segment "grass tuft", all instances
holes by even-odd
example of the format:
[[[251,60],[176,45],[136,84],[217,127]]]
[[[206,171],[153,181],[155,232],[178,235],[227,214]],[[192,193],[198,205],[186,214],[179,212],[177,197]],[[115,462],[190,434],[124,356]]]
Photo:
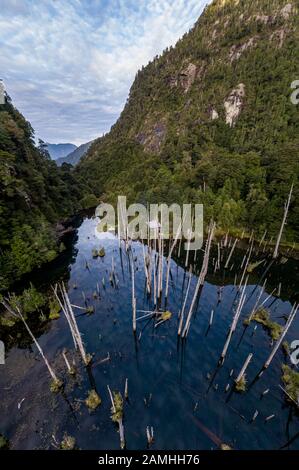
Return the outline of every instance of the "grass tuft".
[[[85,403],[90,410],[95,410],[101,403],[101,399],[95,390],[94,389],[90,391],[89,391],[87,399],[86,398]]]

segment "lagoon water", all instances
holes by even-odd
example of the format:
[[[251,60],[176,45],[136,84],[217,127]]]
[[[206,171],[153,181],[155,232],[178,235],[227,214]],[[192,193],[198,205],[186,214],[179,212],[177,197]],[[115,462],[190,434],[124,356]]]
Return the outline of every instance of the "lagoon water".
[[[245,252],[239,248],[234,252],[228,271],[223,268],[230,249],[224,249],[220,272],[214,273],[213,260],[217,255],[217,245],[213,246],[208,273],[191,324],[187,341],[177,341],[178,315],[186,292],[188,276],[184,268],[184,259],[178,259],[176,254],[171,263],[171,278],[167,308],[172,314],[171,319],[155,329],[154,319],[138,320],[136,338],[132,330],[131,276],[129,259],[124,249],[120,252],[117,239],[111,236],[100,241],[94,237],[95,218],[85,216],[62,256],[48,267],[31,276],[30,280],[37,288],[46,291],[56,282],[64,279],[72,305],[84,307],[83,291],[88,305],[94,307],[94,314],[88,315],[78,309],[74,308],[87,352],[94,354],[92,366],[86,370],[75,351],[65,316],[51,322],[33,320],[31,325],[48,359],[64,382],[64,391],[55,395],[49,391],[50,380],[44,364],[27,334],[21,329],[17,338],[9,338],[5,365],[0,367],[0,432],[8,437],[12,449],[54,449],[58,447],[65,433],[75,437],[77,447],[83,449],[119,449],[118,427],[111,421],[111,406],[107,386],[123,394],[126,377],[128,381],[129,399],[124,405],[124,422],[126,445],[128,449],[147,449],[146,426],[153,427],[154,433],[153,449],[218,449],[222,442],[235,449],[299,449],[299,418],[280,388],[283,363],[291,364],[281,347],[270,366],[259,380],[254,380],[271,351],[271,338],[262,325],[253,322],[246,329],[242,322],[250,313],[265,277],[267,281],[263,301],[281,281],[281,297],[270,296],[265,306],[270,310],[272,319],[283,325],[297,297],[298,275],[298,263],[290,258],[284,263],[271,261],[264,253],[255,254],[251,260],[265,260],[249,275],[245,305],[222,368],[217,365],[232,319],[238,293],[234,283],[235,275],[239,281],[242,271],[240,267]],[[142,243],[134,242],[132,246],[135,269],[137,310],[153,310],[153,300],[146,296]],[[240,394],[233,390],[233,382],[250,351],[254,356],[247,370],[247,391]],[[91,413],[84,402],[90,389],[96,389],[102,400],[101,405]],[[73,378],[68,375],[61,354],[65,347],[70,360],[75,360],[79,374]],[[198,254],[187,305],[188,310],[203,257]],[[299,338],[299,314],[285,338],[289,341]],[[113,256],[118,284],[115,288],[109,281]],[[105,257],[93,259],[91,250],[105,247]],[[213,325],[208,328],[212,308],[214,312]],[[100,298],[93,297],[99,283]],[[259,414],[254,422],[250,422],[256,410]],[[274,418],[266,423],[265,418],[274,414]],[[223,287],[220,303],[219,287]],[[230,391],[224,391],[229,382]],[[269,394],[261,395],[268,388]]]

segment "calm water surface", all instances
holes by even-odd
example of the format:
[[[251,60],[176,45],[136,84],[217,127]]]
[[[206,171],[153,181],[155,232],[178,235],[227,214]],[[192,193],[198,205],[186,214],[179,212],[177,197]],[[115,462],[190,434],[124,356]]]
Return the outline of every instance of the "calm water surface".
[[[128,379],[129,399],[124,406],[124,422],[127,449],[146,449],[146,426],[153,426],[155,438],[153,449],[217,449],[222,441],[236,449],[299,449],[299,420],[294,409],[287,403],[281,389],[281,363],[289,363],[281,348],[269,368],[259,380],[254,380],[271,351],[271,338],[260,324],[254,330],[255,322],[244,330],[243,321],[250,313],[265,277],[267,281],[263,301],[281,281],[281,298],[271,296],[265,305],[271,312],[272,319],[283,325],[297,297],[298,263],[290,259],[284,264],[276,262],[265,272],[270,262],[263,253],[253,255],[252,260],[266,259],[249,277],[246,301],[223,367],[216,367],[231,323],[238,289],[234,284],[235,274],[240,281],[244,250],[236,250],[230,264],[230,270],[214,273],[213,263],[217,253],[217,246],[213,247],[208,275],[200,296],[187,339],[184,343],[177,339],[178,317],[187,286],[188,276],[184,269],[184,260],[171,260],[171,278],[167,308],[172,314],[172,318],[156,329],[152,320],[137,321],[137,340],[132,332],[131,277],[129,260],[124,250],[120,253],[117,240],[113,237],[100,241],[94,237],[95,219],[86,217],[78,229],[77,234],[67,251],[47,269],[32,276],[31,280],[39,289],[49,289],[50,284],[65,279],[72,304],[84,307],[83,291],[88,305],[94,307],[95,313],[88,316],[81,310],[74,308],[87,352],[94,354],[92,367],[88,370],[82,366],[79,356],[75,353],[69,328],[63,315],[58,320],[41,324],[35,322],[32,326],[45,353],[59,376],[64,379],[65,388],[63,393],[56,394],[50,393],[48,373],[35,347],[24,333],[12,342],[6,358],[6,365],[0,368],[0,432],[8,437],[13,449],[54,448],[62,441],[64,433],[74,436],[80,449],[119,449],[119,437],[117,428],[110,418],[111,412],[107,384],[113,390],[124,393],[125,379]],[[146,296],[142,244],[134,241],[132,248],[135,264],[137,310],[153,310],[153,302]],[[254,356],[247,370],[247,393],[225,392],[226,384],[232,384],[250,351]],[[79,374],[73,378],[68,376],[60,353],[67,347],[69,359],[75,358]],[[88,390],[96,389],[102,400],[101,406],[91,413],[84,403]],[[288,332],[287,340],[299,339],[299,315]],[[109,281],[113,257],[119,286],[113,287]],[[104,258],[92,259],[92,249],[104,246],[106,254]],[[190,304],[197,279],[196,273],[192,278],[187,308]],[[100,289],[100,299],[92,297],[98,282]],[[198,255],[195,273],[200,270],[202,257]],[[227,247],[223,252],[223,267],[229,251]],[[208,328],[212,308],[214,316],[212,327]],[[259,414],[252,424],[251,419],[257,409]],[[271,421],[265,423],[265,417],[275,414]],[[217,293],[223,285],[221,303]],[[269,388],[270,392],[261,399],[262,392]],[[110,361],[104,360],[109,353]]]

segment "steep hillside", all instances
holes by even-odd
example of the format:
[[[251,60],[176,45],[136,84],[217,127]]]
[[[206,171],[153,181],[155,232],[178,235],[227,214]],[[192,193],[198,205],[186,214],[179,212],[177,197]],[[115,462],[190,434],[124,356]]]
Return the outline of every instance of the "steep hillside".
[[[62,143],[54,144],[46,143],[46,146],[49,153],[52,159],[55,160],[66,157],[67,155],[75,150],[76,150],[77,146],[73,144],[69,143]]]
[[[77,210],[80,194],[71,172],[67,169],[59,169],[55,163],[49,159],[48,155],[43,146],[39,149],[35,147],[33,139],[34,135],[32,127],[7,99],[6,105],[0,105],[0,291],[8,287],[13,281],[18,279],[25,273],[30,272],[33,268],[53,259],[62,247],[60,247],[53,228],[54,223],[72,214]]]
[[[213,216],[222,228],[243,227],[262,233],[266,228],[270,235],[276,233],[280,223],[283,207],[291,182],[296,182],[286,235],[290,239],[298,238],[299,218],[298,193],[299,143],[299,107],[291,103],[291,82],[299,78],[299,4],[298,0],[215,0],[204,12],[191,31],[182,38],[174,48],[170,48],[137,73],[126,105],[119,119],[108,134],[95,142],[77,167],[77,172],[86,186],[85,191],[112,200],[119,194],[125,194],[130,200],[165,202],[204,202],[206,220]]]
[[[56,159],[56,164],[60,167],[63,163],[67,163],[73,165],[74,167],[87,152],[89,148],[92,143],[92,141],[86,143],[81,145],[64,157]]]

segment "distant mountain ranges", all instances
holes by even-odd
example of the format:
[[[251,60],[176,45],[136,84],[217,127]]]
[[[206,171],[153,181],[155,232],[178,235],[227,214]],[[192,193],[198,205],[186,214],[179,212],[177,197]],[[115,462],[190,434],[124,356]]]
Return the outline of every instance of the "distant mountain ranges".
[[[56,162],[57,165],[60,166],[64,163],[67,163],[73,165],[74,167],[87,152],[93,141],[89,142],[85,143],[76,148],[71,152],[67,155],[63,157],[57,159]]]
[[[74,166],[78,163],[82,156],[85,155],[93,141],[91,141],[81,145],[78,147],[74,144],[68,143],[64,143],[54,144],[46,143],[46,147],[49,153],[52,160],[55,160],[57,165],[60,166],[64,163],[70,164]]]
[[[47,149],[50,155],[52,160],[56,160],[60,158],[66,157],[69,153],[73,152],[77,147],[75,144],[67,143],[62,143],[56,144],[46,143]]]

